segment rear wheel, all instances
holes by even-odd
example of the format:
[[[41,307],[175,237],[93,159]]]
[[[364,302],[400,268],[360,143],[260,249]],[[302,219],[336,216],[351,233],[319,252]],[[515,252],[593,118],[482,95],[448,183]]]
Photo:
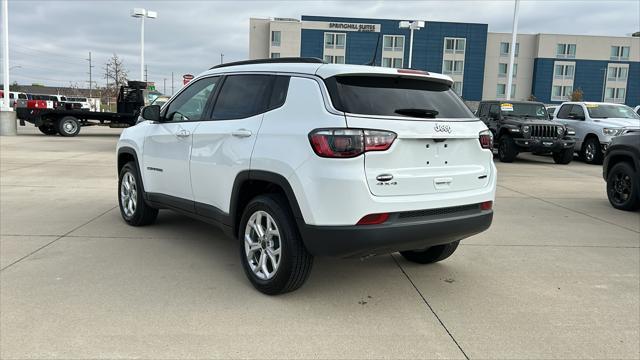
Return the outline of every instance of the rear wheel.
[[[564,149],[560,151],[556,152],[553,153],[553,159],[556,164],[568,164],[572,161],[573,157],[573,152],[574,154],[573,148],[569,148],[571,149]]]
[[[48,125],[42,125],[38,127],[39,131],[46,135],[56,135],[58,132],[55,126],[50,124]]]
[[[518,152],[514,140],[508,135],[502,135],[500,138],[498,152],[499,158],[501,162],[510,163],[514,161],[517,156]]]
[[[309,254],[303,244],[287,202],[282,196],[275,194],[268,194],[258,196],[249,202],[243,214],[238,233],[241,261],[246,275],[254,287],[264,294],[273,295],[289,292],[297,289],[303,285],[310,273],[313,262],[313,256]]]
[[[634,210],[640,207],[640,198],[639,194],[640,190],[640,179],[638,175],[628,163],[624,162],[621,162],[614,165],[609,172],[607,179],[607,192],[608,198],[612,206],[621,210]]]
[[[590,137],[584,142],[582,150],[582,157],[585,162],[589,164],[593,164],[597,165],[602,164],[603,160],[603,155],[600,143],[597,137]]]
[[[57,128],[58,132],[61,136],[68,137],[72,137],[77,135],[80,131],[80,127],[81,127],[80,123],[76,117],[70,116],[65,116],[57,121]]]
[[[417,263],[422,264],[428,264],[438,262],[443,260],[447,258],[453,254],[459,245],[459,241],[457,241],[452,243],[430,247],[426,249],[422,250],[417,250],[405,251],[399,252],[406,260]]]

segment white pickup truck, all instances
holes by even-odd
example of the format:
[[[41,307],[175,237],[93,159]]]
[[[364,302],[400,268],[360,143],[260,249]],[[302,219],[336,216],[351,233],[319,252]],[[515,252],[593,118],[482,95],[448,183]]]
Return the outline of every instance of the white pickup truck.
[[[623,104],[596,102],[565,102],[556,111],[553,119],[575,130],[575,151],[579,153],[585,162],[591,164],[602,164],[604,153],[612,138],[631,132],[640,132],[640,116],[631,108]]]

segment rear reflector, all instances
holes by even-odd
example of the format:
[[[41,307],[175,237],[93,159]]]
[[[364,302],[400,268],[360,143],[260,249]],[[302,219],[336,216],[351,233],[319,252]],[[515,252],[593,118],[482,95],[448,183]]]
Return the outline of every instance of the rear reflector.
[[[487,201],[480,204],[480,209],[483,210],[491,210],[492,208],[493,202],[491,201]]]
[[[372,225],[381,224],[387,221],[389,217],[389,213],[379,213],[377,214],[370,214],[363,217],[363,218],[358,221],[357,225]]]

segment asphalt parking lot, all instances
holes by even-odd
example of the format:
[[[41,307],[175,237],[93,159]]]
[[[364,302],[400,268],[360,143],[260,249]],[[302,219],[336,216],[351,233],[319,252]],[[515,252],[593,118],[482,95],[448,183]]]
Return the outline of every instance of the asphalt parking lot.
[[[406,262],[398,254],[361,260],[317,259],[309,281],[298,292],[270,298],[257,292],[246,279],[241,268],[236,244],[212,226],[163,210],[155,226],[134,229],[121,221],[116,197],[115,145],[119,130],[86,127],[78,137],[43,136],[33,128],[19,128],[20,136],[0,138],[0,220],[0,358],[466,358],[584,358],[637,359],[640,355],[640,214],[617,211],[607,203],[600,166],[590,166],[576,161],[566,166],[555,165],[551,159],[522,155],[515,164],[498,164],[499,179],[494,222],[489,231],[466,240],[450,260],[423,267]]]

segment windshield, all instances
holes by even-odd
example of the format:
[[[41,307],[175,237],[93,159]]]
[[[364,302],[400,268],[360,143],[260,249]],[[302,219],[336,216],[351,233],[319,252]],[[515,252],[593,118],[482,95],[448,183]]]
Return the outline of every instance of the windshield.
[[[507,116],[524,117],[547,119],[548,115],[546,108],[542,104],[530,103],[501,103],[500,106],[502,114]]]
[[[623,105],[617,105],[595,104],[586,104],[587,109],[591,118],[621,118],[640,119],[640,116],[633,111],[630,107]]]
[[[325,79],[334,107],[338,110],[355,114],[404,117],[408,120],[417,120],[441,118],[454,118],[464,119],[473,118],[473,114],[448,84],[427,80],[394,76],[338,76]]]

